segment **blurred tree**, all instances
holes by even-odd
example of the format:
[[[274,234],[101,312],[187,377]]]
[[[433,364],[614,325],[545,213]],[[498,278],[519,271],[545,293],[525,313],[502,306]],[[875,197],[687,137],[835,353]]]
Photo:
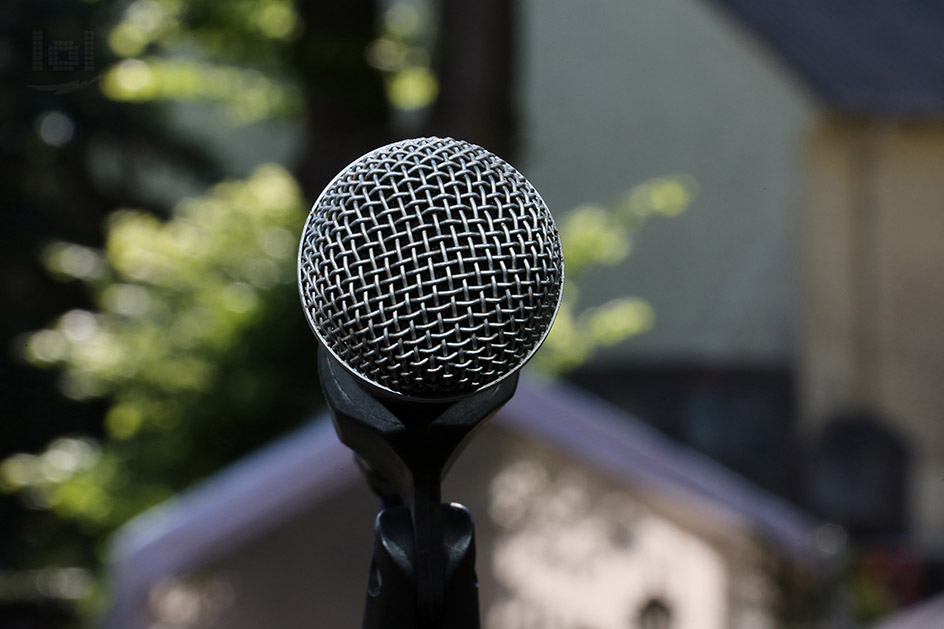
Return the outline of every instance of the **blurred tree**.
[[[90,305],[81,282],[59,282],[45,273],[38,252],[49,239],[69,240],[85,247],[101,245],[100,223],[115,206],[134,205],[162,215],[169,207],[146,195],[134,164],[173,163],[188,171],[190,180],[204,186],[221,175],[201,147],[163,128],[160,114],[148,105],[131,110],[106,99],[93,84],[102,67],[113,58],[104,43],[104,25],[113,19],[114,5],[39,0],[27,3],[5,3],[0,9],[0,144],[0,196],[4,205],[4,227],[0,232],[0,343],[4,349],[0,367],[4,406],[0,458],[18,451],[37,451],[59,434],[75,432],[99,436],[104,402],[78,403],[56,393],[56,374],[25,367],[11,356],[12,340],[67,310]],[[51,566],[91,565],[96,551],[92,538],[72,522],[52,517],[25,495],[18,500],[0,494],[0,625],[33,626],[30,618],[46,627],[69,615],[70,601],[83,593],[81,588],[55,586],[76,573],[27,570]],[[79,253],[68,260],[79,275],[91,271],[90,260]],[[84,583],[81,577],[70,581],[73,585]]]
[[[215,150],[172,124],[182,102],[219,112],[235,125],[279,117],[304,125],[311,140],[299,165],[300,180],[314,190],[351,157],[388,138],[388,109],[381,72],[366,63],[364,50],[373,38],[377,17],[373,2],[305,3],[299,12],[289,0],[233,2],[141,0],[130,2],[41,1],[0,7],[0,62],[4,69],[0,102],[0,146],[6,167],[0,179],[8,220],[2,233],[0,292],[3,301],[2,342],[13,353],[41,362],[61,349],[56,340],[83,338],[92,322],[98,330],[75,363],[85,366],[63,377],[26,367],[6,352],[0,367],[6,406],[0,457],[45,449],[41,457],[13,456],[2,468],[7,489],[29,479],[63,483],[55,493],[32,489],[0,498],[0,626],[15,619],[19,626],[52,626],[51,616],[68,617],[71,601],[87,595],[88,576],[68,566],[98,566],[103,536],[130,515],[200,478],[299,420],[317,404],[313,357],[292,341],[306,330],[291,291],[265,302],[264,316],[249,307],[253,282],[213,293],[212,263],[187,278],[207,313],[228,299],[235,311],[207,322],[192,316],[191,328],[213,324],[218,343],[227,338],[248,363],[213,354],[213,374],[201,373],[196,354],[174,361],[174,336],[155,308],[176,308],[185,296],[157,287],[152,293],[128,280],[100,254],[103,222],[117,208],[134,207],[140,211],[113,219],[109,234],[144,233],[181,254],[182,268],[198,261],[187,253],[212,246],[212,238],[181,245],[159,223],[181,196],[204,188],[228,174]],[[145,302],[154,326],[134,336],[138,358],[166,359],[174,368],[162,374],[153,363],[137,365],[135,375],[100,371],[118,363],[105,333]],[[299,211],[298,192],[275,171],[261,171],[242,191],[263,185],[281,194],[286,226]],[[222,274],[267,283],[281,278],[274,258]],[[73,336],[23,336],[52,320]],[[234,253],[239,225],[229,225],[219,237]],[[231,400],[220,407],[211,395]],[[244,364],[254,365],[250,384]],[[137,393],[151,385],[150,396]]]
[[[256,171],[247,181],[217,184],[207,196],[181,203],[167,222],[141,212],[121,212],[110,217],[105,251],[83,249],[95,262],[96,273],[84,278],[93,296],[95,311],[75,309],[61,315],[54,326],[29,336],[23,351],[35,364],[63,366],[63,388],[75,399],[106,397],[110,404],[104,419],[105,440],[82,437],[56,438],[41,455],[17,454],[0,464],[0,482],[8,489],[29,489],[32,502],[97,534],[106,533],[143,510],[271,438],[313,409],[312,371],[297,377],[283,361],[294,353],[298,330],[280,334],[299,309],[294,285],[296,240],[303,216],[301,196],[290,174],[272,165]],[[62,263],[79,245],[59,243],[47,252],[47,263],[54,273],[69,275],[75,271]]]
[[[430,135],[451,135],[479,144],[506,158],[514,153],[516,128],[513,103],[515,58],[514,53],[514,39],[517,3],[504,0],[481,0],[475,3],[452,2],[440,0],[435,62],[439,93],[424,131]]]
[[[268,169],[181,207],[163,224],[178,200],[230,175],[216,148],[174,123],[182,107],[201,108],[224,133],[227,125],[253,125],[277,118],[290,121],[304,138],[293,170],[306,198],[311,199],[337,170],[361,153],[398,136],[389,105],[415,131],[437,94],[437,77],[464,72],[460,54],[433,68],[436,25],[447,3],[398,2],[381,14],[373,0],[333,3],[284,0],[141,0],[119,1],[41,0],[31,3],[6,3],[0,10],[0,94],[0,147],[6,165],[0,183],[9,221],[2,237],[0,285],[4,355],[0,368],[8,411],[0,444],[4,487],[24,491],[0,497],[0,626],[6,611],[25,624],[36,600],[44,606],[42,626],[50,626],[50,603],[68,616],[69,601],[83,597],[89,579],[67,566],[97,566],[102,539],[128,516],[196,480],[292,424],[316,405],[313,352],[295,341],[307,333],[291,287],[281,283],[285,270],[277,240],[243,243],[244,227],[287,229],[297,227],[301,197],[284,172]],[[283,213],[260,225],[236,209],[258,189],[280,191]],[[134,272],[122,256],[149,252],[180,285]],[[231,204],[206,235],[205,208]],[[38,363],[64,365],[62,372],[29,368],[10,354]],[[477,29],[477,47],[489,46],[488,22]],[[106,253],[101,226],[115,209],[137,207],[108,220]],[[243,250],[241,260],[213,256]],[[436,123],[436,133],[454,133],[448,124]],[[52,321],[38,336],[26,334]]]

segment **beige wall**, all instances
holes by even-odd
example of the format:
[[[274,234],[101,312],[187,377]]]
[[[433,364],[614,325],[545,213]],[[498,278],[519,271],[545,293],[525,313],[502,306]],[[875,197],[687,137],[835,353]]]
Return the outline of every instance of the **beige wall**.
[[[586,464],[521,435],[492,424],[472,442],[447,479],[444,495],[468,505],[475,516],[479,555],[477,565],[481,588],[482,626],[488,629],[521,629],[527,627],[593,627],[601,629],[631,628],[644,604],[655,597],[668,604],[673,614],[673,627],[680,629],[737,629],[748,626],[765,629],[769,624],[738,625],[746,615],[757,621],[770,620],[764,603],[765,587],[762,576],[742,565],[737,580],[731,578],[735,560],[756,549],[745,531],[704,506],[625,485],[589,468]],[[737,581],[757,586],[752,593],[734,586]],[[668,502],[677,510],[671,515],[658,501]]]
[[[935,545],[944,543],[944,346],[944,123],[898,124],[833,119],[822,119],[813,131],[808,148],[806,197],[801,219],[802,265],[797,317],[800,321],[799,370],[804,417],[810,433],[816,433],[828,414],[850,407],[867,407],[887,416],[905,437],[914,455],[912,516],[919,539]]]

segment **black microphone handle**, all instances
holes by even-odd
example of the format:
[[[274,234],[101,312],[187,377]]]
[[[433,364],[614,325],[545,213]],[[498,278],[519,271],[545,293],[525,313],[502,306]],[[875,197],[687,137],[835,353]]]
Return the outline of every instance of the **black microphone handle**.
[[[414,475],[414,483],[409,502],[413,526],[415,561],[415,573],[417,585],[417,613],[418,629],[439,629],[441,625],[445,573],[445,566],[443,548],[443,530],[441,504],[441,488],[439,474],[422,473]]]
[[[380,398],[365,388],[328,352],[319,348],[319,374],[326,401],[340,440],[353,450],[373,473],[380,476],[409,507],[412,522],[418,629],[441,629],[444,571],[443,527],[441,505],[441,480],[463,447],[480,427],[513,396],[519,378],[516,373],[487,389],[450,403],[397,402]]]

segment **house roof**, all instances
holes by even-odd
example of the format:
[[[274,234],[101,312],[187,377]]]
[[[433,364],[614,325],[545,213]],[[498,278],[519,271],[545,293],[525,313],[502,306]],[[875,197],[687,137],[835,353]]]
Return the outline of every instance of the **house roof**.
[[[349,450],[339,442],[326,415],[321,415],[305,426],[230,467],[195,488],[139,516],[122,528],[112,542],[112,578],[117,606],[111,613],[113,618],[126,618],[131,611],[119,607],[141,597],[152,583],[166,575],[184,573],[211,562],[340,491],[362,481]],[[731,516],[749,532],[763,537],[787,555],[813,557],[812,534],[818,522],[799,509],[757,487],[699,453],[673,441],[624,412],[570,385],[541,386],[522,378],[516,394],[493,421],[564,451],[574,458],[626,482],[683,499],[699,501]]]
[[[869,629],[940,629],[944,624],[944,595],[940,595],[895,613],[885,618],[873,626]]]
[[[893,116],[904,115],[925,115],[944,114],[944,3],[934,0],[792,0],[788,2],[773,0],[713,0],[741,21],[778,55],[826,104],[839,111]]]

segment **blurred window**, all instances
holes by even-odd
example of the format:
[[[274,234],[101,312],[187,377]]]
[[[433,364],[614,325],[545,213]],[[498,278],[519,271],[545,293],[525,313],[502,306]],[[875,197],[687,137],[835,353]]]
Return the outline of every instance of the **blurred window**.
[[[832,417],[824,431],[814,455],[813,495],[814,505],[821,515],[844,526],[856,535],[876,536],[899,535],[907,530],[907,510],[909,451],[907,443],[896,434],[889,421],[866,412],[851,412]]]
[[[670,629],[671,625],[671,611],[667,604],[658,599],[650,599],[641,609],[636,627],[639,629]]]

